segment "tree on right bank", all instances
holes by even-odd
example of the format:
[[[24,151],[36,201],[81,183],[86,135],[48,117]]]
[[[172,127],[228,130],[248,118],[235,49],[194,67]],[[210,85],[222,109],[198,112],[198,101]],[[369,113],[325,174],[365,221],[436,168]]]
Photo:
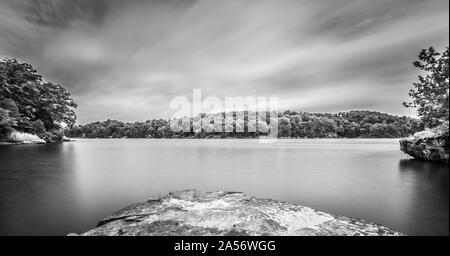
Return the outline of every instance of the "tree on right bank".
[[[424,131],[416,133],[412,137],[400,140],[400,143],[402,151],[416,158],[426,160],[449,162],[449,47],[446,47],[441,54],[432,47],[421,51],[417,60],[412,64],[422,72],[418,77],[418,81],[413,83],[413,87],[409,92],[412,102],[403,102],[404,106],[417,109],[417,113],[426,128]]]

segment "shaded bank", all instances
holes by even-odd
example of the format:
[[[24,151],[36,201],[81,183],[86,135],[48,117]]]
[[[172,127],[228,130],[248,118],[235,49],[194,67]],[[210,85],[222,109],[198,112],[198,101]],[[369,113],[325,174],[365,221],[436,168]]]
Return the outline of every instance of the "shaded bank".
[[[173,192],[160,199],[151,199],[146,202],[131,205],[100,221],[98,227],[82,234],[87,236],[104,235],[112,236],[119,235],[137,236],[148,235],[279,235],[346,235],[350,236],[359,235],[402,235],[400,233],[379,225],[363,221],[359,219],[333,215],[306,207],[267,199],[259,199],[237,192],[210,192],[204,193],[194,190],[184,190],[186,191]]]

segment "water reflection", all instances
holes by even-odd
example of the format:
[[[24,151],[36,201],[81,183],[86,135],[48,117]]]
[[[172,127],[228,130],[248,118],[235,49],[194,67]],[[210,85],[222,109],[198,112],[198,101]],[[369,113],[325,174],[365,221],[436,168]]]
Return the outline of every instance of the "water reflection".
[[[78,192],[74,188],[73,178],[71,169],[73,157],[62,144],[50,144],[46,145],[20,145],[2,146],[0,151],[0,235],[64,235],[63,231],[77,228],[80,223],[76,216],[80,216],[85,209],[79,206],[75,199]]]
[[[405,220],[415,221],[419,221],[423,224],[420,225],[412,223],[408,223],[413,234],[434,235],[448,235],[449,231],[448,212],[449,214],[449,173],[448,164],[443,163],[426,161],[413,159],[402,159],[399,163],[399,171],[404,189],[409,192],[409,197],[405,197],[404,200],[408,200],[410,208],[407,215],[405,215]],[[423,202],[431,202],[433,207],[431,210],[430,205]]]

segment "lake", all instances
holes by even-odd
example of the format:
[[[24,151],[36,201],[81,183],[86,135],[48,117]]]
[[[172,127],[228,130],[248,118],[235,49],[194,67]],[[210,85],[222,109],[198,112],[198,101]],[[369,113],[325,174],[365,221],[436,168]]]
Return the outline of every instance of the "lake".
[[[250,139],[223,139],[219,140],[195,139],[80,139],[69,143],[38,145],[0,145],[0,235],[65,235],[71,232],[80,233],[93,228],[100,219],[132,203],[163,195],[169,192],[184,189],[241,191],[254,196],[296,203],[330,213],[360,218],[412,235],[449,235],[449,184],[448,165],[411,159],[399,150],[398,139],[315,139],[283,140],[266,144]]]

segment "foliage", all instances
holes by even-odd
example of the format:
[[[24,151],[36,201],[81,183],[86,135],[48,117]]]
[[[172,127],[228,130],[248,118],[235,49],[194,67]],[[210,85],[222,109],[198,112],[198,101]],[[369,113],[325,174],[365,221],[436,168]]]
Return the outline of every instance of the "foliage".
[[[84,125],[78,125],[65,130],[65,134],[70,137],[99,138],[181,138],[185,137],[204,138],[212,137],[223,138],[227,137],[250,138],[268,134],[267,118],[263,116],[259,119],[265,122],[255,122],[246,112],[243,116],[232,112],[233,119],[227,119],[233,122],[215,122],[225,116],[231,116],[224,113],[206,116],[202,120],[200,117],[190,118],[187,130],[181,124],[183,120],[169,120],[157,119],[144,122],[126,123],[115,120],[108,120],[101,122],[95,122]],[[409,136],[423,129],[423,125],[419,120],[405,116],[400,117],[373,111],[352,111],[333,114],[329,113],[313,113],[286,111],[278,114],[278,129],[280,137],[299,138],[355,138],[359,137],[376,138],[396,138]],[[224,129],[220,132],[216,132],[211,128],[219,125]],[[173,129],[174,124],[180,124],[179,129]],[[237,131],[240,126],[244,127],[241,133]]]
[[[36,120],[32,122],[32,127],[35,133],[38,134],[44,134],[46,131],[44,124],[40,119]]]
[[[5,109],[1,108],[0,109],[0,139],[6,139],[8,134],[9,134],[13,131],[13,127],[17,125],[16,121],[9,115],[9,111]]]
[[[48,131],[52,133],[60,130],[62,123],[71,126],[76,123],[76,116],[73,109],[77,106],[67,91],[60,85],[43,81],[41,75],[29,64],[25,63],[21,63],[14,59],[5,59],[0,61],[0,136],[4,137],[14,129],[18,131],[44,133]]]
[[[17,126],[17,117],[19,116],[18,109],[14,102],[11,100],[4,97],[0,97],[0,139],[4,139],[8,137],[6,136],[13,131],[13,127]]]
[[[410,90],[409,95],[412,98],[412,102],[406,103],[403,104],[407,107],[417,108],[417,111],[422,120],[427,127],[434,127],[443,123],[444,122],[449,120],[449,47],[446,47],[445,51],[441,54],[431,47],[427,50],[423,49],[418,56],[419,60],[414,62],[414,66],[425,72],[425,75],[419,75],[418,77],[419,81],[414,83],[414,88]]]

